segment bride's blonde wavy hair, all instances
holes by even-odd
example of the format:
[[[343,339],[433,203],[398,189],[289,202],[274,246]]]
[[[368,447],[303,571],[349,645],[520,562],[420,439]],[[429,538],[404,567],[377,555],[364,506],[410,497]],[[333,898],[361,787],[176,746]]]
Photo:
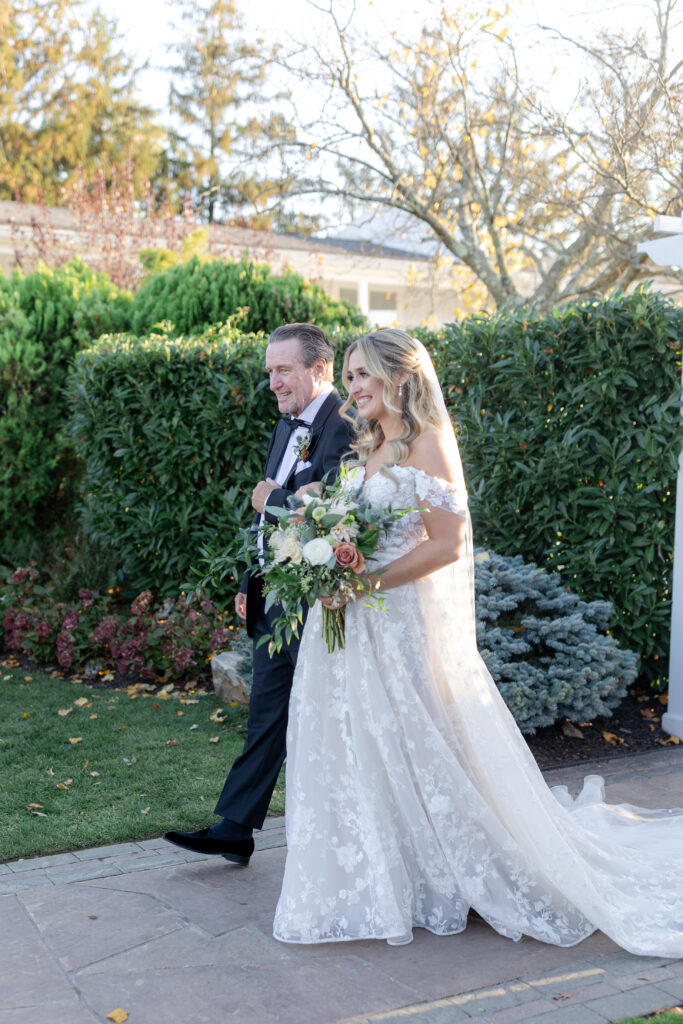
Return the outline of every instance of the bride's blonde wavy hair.
[[[435,404],[432,386],[426,375],[416,340],[400,329],[388,328],[371,332],[352,343],[345,352],[342,373],[343,384],[348,387],[348,367],[351,353],[358,352],[368,373],[383,382],[383,400],[387,409],[401,418],[403,426],[401,434],[389,442],[392,454],[390,464],[401,464],[408,456],[410,443],[427,429],[441,426],[441,415]],[[378,420],[358,421],[349,416],[347,410],[353,405],[350,394],[339,412],[356,425],[357,435],[350,447],[358,463],[364,465],[370,456],[386,439]],[[407,378],[403,384],[400,397],[398,379],[407,373]]]

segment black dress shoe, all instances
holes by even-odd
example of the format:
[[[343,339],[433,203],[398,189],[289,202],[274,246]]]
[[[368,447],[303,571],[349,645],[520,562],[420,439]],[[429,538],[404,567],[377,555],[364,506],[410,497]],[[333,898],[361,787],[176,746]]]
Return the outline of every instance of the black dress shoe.
[[[170,831],[163,838],[173,844],[187,850],[204,854],[211,854],[223,856],[227,860],[246,867],[254,850],[254,839],[250,838],[245,840],[227,839],[221,839],[210,836],[210,827],[206,827],[194,832]]]

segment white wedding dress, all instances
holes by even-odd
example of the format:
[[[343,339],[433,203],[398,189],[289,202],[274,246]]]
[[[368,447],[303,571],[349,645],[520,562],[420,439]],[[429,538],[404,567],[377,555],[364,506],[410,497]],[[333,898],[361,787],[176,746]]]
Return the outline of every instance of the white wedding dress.
[[[602,778],[589,775],[579,798],[572,800],[563,786],[550,791],[475,647],[471,552],[467,558],[420,580],[385,592],[385,612],[355,602],[346,607],[346,649],[329,654],[321,632],[321,604],[311,609],[302,638],[290,705],[286,778],[287,862],[274,924],[274,937],[293,944],[402,936],[416,926],[444,936],[464,930],[470,906],[501,934],[516,940],[524,935],[565,947],[577,943],[599,928],[630,953],[683,958],[683,810],[650,811],[627,805],[605,805]],[[465,489],[408,466],[373,475],[363,488],[367,500],[380,507],[418,507],[425,503],[467,516]],[[379,552],[379,564],[388,564],[426,537],[420,513],[411,513],[394,523]]]

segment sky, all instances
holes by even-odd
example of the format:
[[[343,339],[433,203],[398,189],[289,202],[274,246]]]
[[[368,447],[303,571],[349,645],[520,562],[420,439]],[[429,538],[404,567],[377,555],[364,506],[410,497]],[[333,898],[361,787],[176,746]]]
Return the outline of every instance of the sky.
[[[90,6],[97,6],[117,21],[129,52],[135,53],[139,62],[149,62],[151,68],[141,76],[142,98],[157,110],[163,111],[167,102],[168,78],[160,68],[168,61],[168,47],[174,38],[173,22],[180,22],[169,0],[87,0]],[[616,0],[530,0],[508,0],[519,25],[530,33],[536,22],[558,26],[569,34],[584,32],[589,24],[637,24],[643,17],[647,2],[620,3]],[[245,35],[285,44],[289,40],[308,40],[322,18],[308,0],[243,0],[238,4],[247,23]],[[404,36],[413,26],[416,32],[424,18],[425,4],[392,0],[356,0],[357,15],[380,32],[399,28]],[[543,55],[536,46],[532,57],[543,77]],[[505,5],[494,0],[476,0],[478,5],[486,3],[499,9]],[[446,0],[446,6],[451,9],[458,6]],[[571,67],[576,70],[575,55]],[[560,80],[558,90],[565,88]]]
[[[499,10],[509,3],[520,58],[528,54],[527,73],[548,88],[552,101],[560,107],[571,102],[582,66],[582,60],[564,44],[553,43],[548,33],[538,33],[537,24],[554,26],[570,36],[590,39],[589,33],[600,25],[637,27],[644,21],[653,0],[459,0],[441,0],[448,10],[489,7]],[[173,59],[168,47],[178,36],[179,12],[169,0],[86,0],[88,6],[97,6],[117,22],[127,51],[140,63],[147,62],[150,68],[139,75],[140,99],[160,113],[163,122],[168,99],[169,77],[162,67]],[[244,37],[249,41],[263,38],[269,50],[276,42],[286,48],[288,42],[309,42],[319,36],[325,21],[318,8],[326,6],[328,0],[237,0],[245,24]],[[355,19],[379,38],[396,29],[404,39],[418,33],[430,5],[424,0],[355,0]],[[327,232],[372,238],[378,228],[375,221],[350,224],[344,211],[340,209],[328,224]],[[407,226],[401,223],[390,232],[404,235]],[[350,6],[354,0],[334,0],[336,7]],[[311,199],[311,212],[318,212],[317,203]],[[683,32],[678,32],[683,49]],[[305,94],[300,102],[307,103]],[[414,245],[420,244],[416,236]]]

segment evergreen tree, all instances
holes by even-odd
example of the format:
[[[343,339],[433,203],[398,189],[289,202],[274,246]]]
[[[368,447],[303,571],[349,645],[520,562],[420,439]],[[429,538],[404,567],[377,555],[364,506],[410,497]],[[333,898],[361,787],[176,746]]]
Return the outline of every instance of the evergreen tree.
[[[169,69],[174,76],[170,92],[170,108],[178,122],[170,134],[170,151],[166,158],[178,187],[193,194],[195,208],[208,223],[234,216],[236,207],[258,208],[259,202],[277,192],[277,184],[249,174],[244,170],[257,140],[267,137],[269,127],[254,112],[254,103],[261,101],[266,69],[270,57],[263,49],[261,40],[252,45],[239,36],[243,26],[234,0],[177,0],[182,20],[193,29],[175,48],[180,62]]]
[[[143,178],[149,176],[157,165],[163,145],[163,131],[154,121],[152,111],[137,100],[135,66],[118,45],[116,23],[97,10],[84,17],[82,0],[6,0],[0,6],[0,198],[58,203],[63,186],[71,181],[77,168],[89,176],[94,170],[130,158]]]

